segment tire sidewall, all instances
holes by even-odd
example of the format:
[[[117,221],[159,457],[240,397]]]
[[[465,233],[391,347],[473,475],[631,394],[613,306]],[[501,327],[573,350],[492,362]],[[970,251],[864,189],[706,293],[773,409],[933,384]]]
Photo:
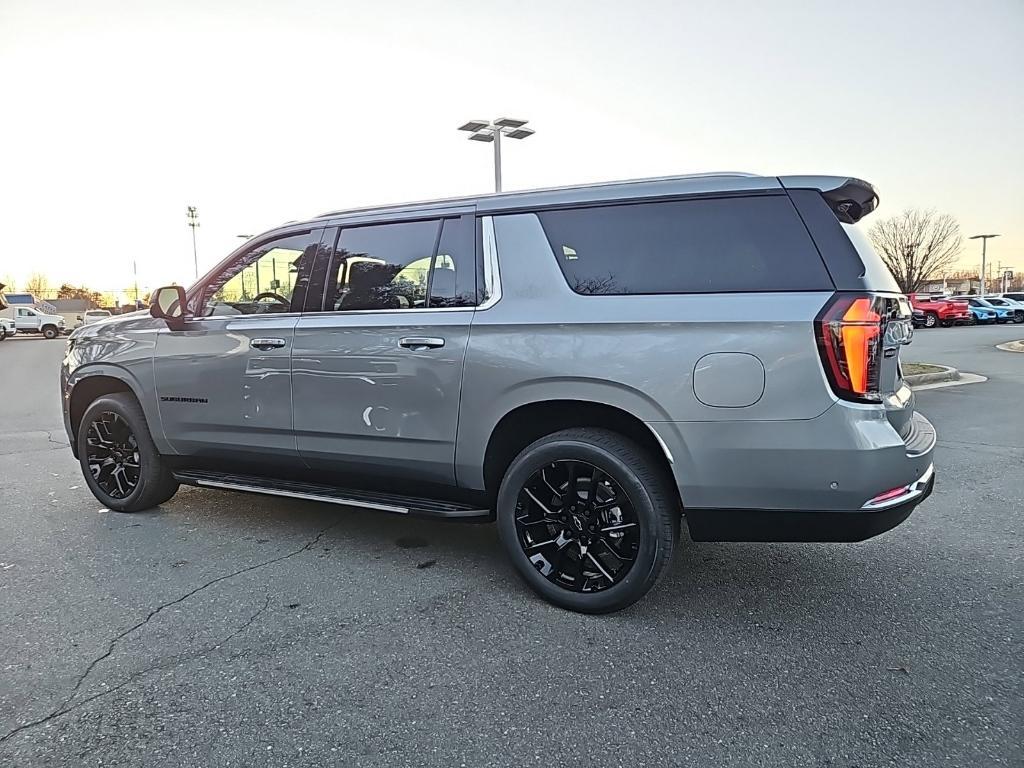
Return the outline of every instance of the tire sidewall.
[[[125,406],[121,396],[114,395],[97,399],[87,408],[80,422],[76,437],[80,464],[85,481],[96,498],[108,508],[117,511],[134,511],[137,507],[137,502],[146,492],[148,486],[155,482],[160,473],[159,456],[149,449],[148,430],[144,420],[140,425],[138,415],[131,409]],[[104,412],[115,413],[127,423],[131,429],[138,445],[140,465],[140,479],[136,486],[128,496],[118,499],[110,497],[96,482],[89,468],[87,452],[87,441],[88,427],[96,416]]]
[[[572,610],[589,613],[609,612],[632,603],[648,591],[653,584],[660,546],[658,531],[661,522],[653,500],[640,479],[624,461],[608,451],[587,442],[567,438],[553,440],[542,445],[528,448],[510,465],[500,486],[496,505],[499,534],[513,565],[532,589],[550,602]],[[535,471],[556,461],[569,459],[582,460],[595,465],[618,483],[631,503],[641,526],[640,546],[634,564],[621,583],[596,593],[575,593],[555,585],[537,571],[522,549],[515,524],[516,508],[520,489]]]

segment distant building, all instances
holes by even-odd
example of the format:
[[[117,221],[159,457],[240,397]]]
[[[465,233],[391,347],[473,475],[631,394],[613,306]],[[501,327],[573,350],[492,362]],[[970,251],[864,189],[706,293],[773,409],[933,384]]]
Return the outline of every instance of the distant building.
[[[83,320],[83,316],[86,311],[97,307],[96,303],[89,300],[83,299],[55,299],[51,302],[54,307],[53,312],[64,317],[67,328],[74,328],[81,324]]]
[[[37,299],[32,293],[5,293],[6,302],[10,305],[34,306],[47,313],[52,314],[57,314],[57,309],[53,304],[43,299]]]
[[[977,293],[980,287],[978,279],[962,278],[948,278],[945,280],[933,280],[923,281],[917,293],[928,294],[967,295],[973,293]]]

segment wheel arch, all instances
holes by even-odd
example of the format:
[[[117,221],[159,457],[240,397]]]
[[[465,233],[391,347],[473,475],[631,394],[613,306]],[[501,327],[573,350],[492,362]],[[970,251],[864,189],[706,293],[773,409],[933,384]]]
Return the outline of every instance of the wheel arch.
[[[546,435],[572,427],[594,427],[612,430],[629,438],[645,450],[671,478],[675,478],[674,457],[659,434],[637,416],[615,405],[594,401],[574,399],[549,399],[523,403],[507,411],[495,424],[488,437],[481,464],[483,489],[495,496],[505,471],[514,458],[529,444]]]
[[[153,404],[148,404],[140,394],[142,387],[129,372],[116,366],[106,365],[92,365],[79,368],[69,380],[66,389],[67,406],[66,410],[68,431],[73,453],[77,456],[77,435],[82,417],[91,403],[103,396],[118,393],[129,393],[139,404],[146,418],[150,433],[159,450],[163,453],[168,450],[158,415]]]

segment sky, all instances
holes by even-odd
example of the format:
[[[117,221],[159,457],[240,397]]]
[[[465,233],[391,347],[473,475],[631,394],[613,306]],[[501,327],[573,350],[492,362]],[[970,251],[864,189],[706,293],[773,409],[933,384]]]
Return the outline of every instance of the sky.
[[[1024,0],[861,2],[589,0],[307,2],[0,0],[0,219],[7,243],[0,253],[0,275],[22,288],[32,272],[43,272],[54,287],[65,281],[111,292],[134,285],[133,264],[143,287],[192,282],[195,272],[186,205],[199,207],[198,262],[202,274],[242,242],[236,235],[258,233],[284,222],[348,207],[489,192],[493,187],[491,149],[455,129],[468,119],[527,118],[536,135],[503,145],[506,190],[681,173],[739,170],[772,175],[796,173],[849,175],[870,180],[880,191],[880,218],[910,207],[934,208],[957,217],[964,234],[1002,233],[989,243],[989,260],[1024,270]],[[980,263],[980,241],[965,241],[964,269]]]

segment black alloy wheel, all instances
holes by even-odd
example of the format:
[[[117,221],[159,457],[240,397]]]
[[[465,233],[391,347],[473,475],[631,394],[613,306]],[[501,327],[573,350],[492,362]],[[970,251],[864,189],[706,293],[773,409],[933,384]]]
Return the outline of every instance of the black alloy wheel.
[[[141,466],[138,442],[129,424],[115,412],[103,411],[95,415],[89,424],[86,439],[86,460],[91,474],[99,488],[113,499],[123,499],[131,495],[139,483]]]
[[[622,434],[600,427],[570,427],[539,438],[521,450],[505,471],[496,496],[496,516],[500,538],[513,566],[529,587],[546,601],[566,609],[593,614],[607,613],[629,607],[652,589],[669,565],[678,540],[682,508],[671,472],[656,452]]]
[[[636,513],[624,491],[614,479],[595,465],[579,460],[560,460],[540,468],[532,474],[520,490],[517,502],[515,523],[519,543],[530,562],[549,582],[572,592],[597,592],[621,582],[636,561],[642,533]]]

